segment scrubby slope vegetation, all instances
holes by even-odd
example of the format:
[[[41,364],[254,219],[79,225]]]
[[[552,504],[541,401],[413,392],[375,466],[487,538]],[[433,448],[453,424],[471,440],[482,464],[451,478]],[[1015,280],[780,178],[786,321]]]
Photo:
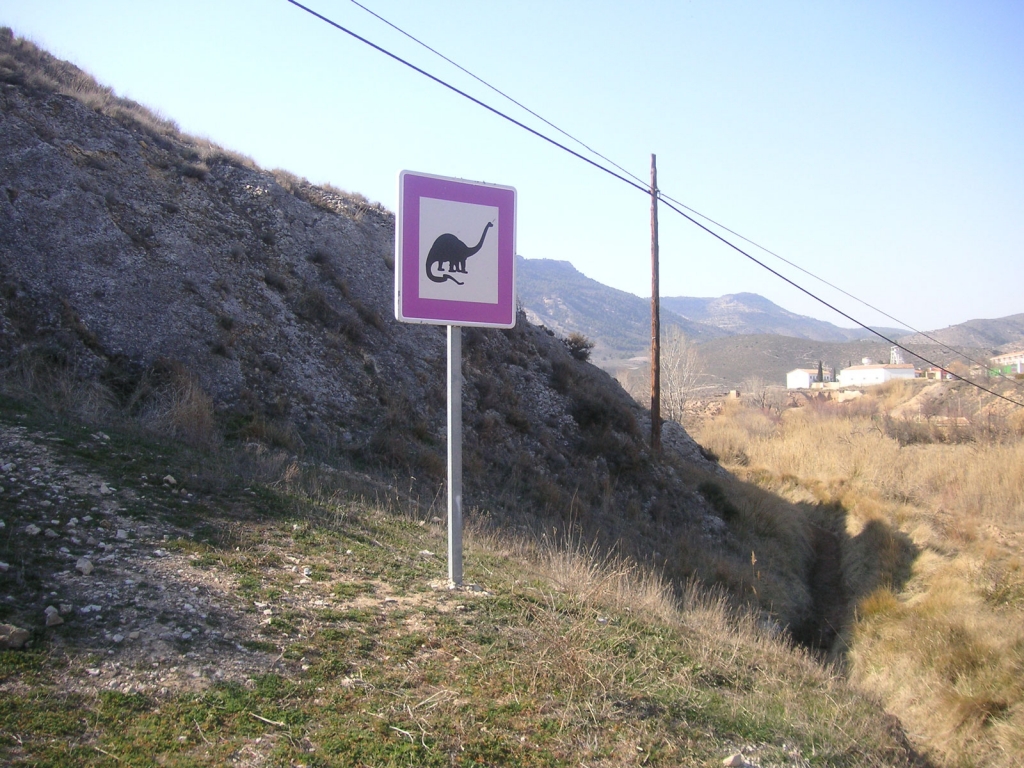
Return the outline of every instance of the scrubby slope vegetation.
[[[698,438],[738,476],[794,503],[812,502],[837,511],[832,531],[840,543],[842,588],[849,597],[839,642],[851,678],[883,701],[903,721],[913,741],[927,748],[939,764],[954,766],[1017,766],[1024,751],[1024,452],[1024,410],[960,383],[893,382],[846,403],[811,398],[803,407],[777,412],[734,403],[695,430]],[[1019,381],[986,381],[1011,398],[1020,399]]]
[[[831,671],[750,616],[736,613],[724,595],[711,599],[692,587],[684,593],[625,558],[606,557],[575,542],[471,529],[466,542],[466,590],[451,591],[446,584],[445,531],[430,509],[370,478],[308,464],[258,444],[204,450],[156,437],[129,422],[98,428],[52,417],[44,408],[0,397],[0,451],[4,491],[0,498],[0,622],[31,627],[31,640],[21,650],[0,650],[0,763],[27,766],[426,766],[715,765],[733,754],[756,766],[920,766],[894,720]]]

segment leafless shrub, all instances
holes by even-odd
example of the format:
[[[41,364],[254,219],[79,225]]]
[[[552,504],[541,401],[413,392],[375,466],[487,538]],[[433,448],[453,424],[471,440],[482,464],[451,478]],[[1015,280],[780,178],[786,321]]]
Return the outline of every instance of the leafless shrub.
[[[310,287],[305,290],[296,305],[296,313],[304,319],[310,322],[316,322],[326,327],[334,329],[339,328],[340,317],[323,290],[318,287]]]
[[[271,174],[279,185],[291,194],[297,194],[303,185],[310,185],[307,180],[299,177],[295,174],[279,168],[271,170]]]
[[[582,361],[587,361],[595,344],[580,332],[571,332],[563,341],[572,356],[576,359]]]
[[[153,430],[166,433],[194,447],[211,448],[221,443],[221,435],[216,422],[213,400],[204,390],[196,378],[182,369],[167,385],[156,392],[144,409],[140,419],[144,425]]]
[[[301,447],[302,441],[292,424],[280,420],[269,418],[263,415],[254,415],[234,431],[233,436],[239,439],[257,441],[265,445],[295,451]]]
[[[139,128],[154,137],[164,137],[172,139],[182,138],[183,136],[177,123],[172,120],[163,117],[149,109],[134,102],[119,99],[111,93],[107,104],[100,104],[94,107],[98,111],[106,114],[126,126]]]
[[[341,315],[339,322],[339,330],[343,336],[347,338],[352,344],[361,344],[365,337],[362,324],[357,317],[347,315]]]
[[[705,369],[705,364],[697,346],[680,331],[672,330],[664,338],[661,345],[660,395],[661,413],[663,417],[687,426],[688,406],[711,389]],[[617,376],[624,389],[639,403],[646,406],[651,403],[650,367],[646,367],[623,371]]]
[[[361,193],[343,190],[329,183],[320,186],[325,191],[358,204],[371,205],[370,201]]]
[[[206,139],[193,139],[197,150],[199,160],[207,166],[225,164],[252,169],[258,168],[255,161],[250,157],[239,152],[223,148]]]
[[[179,171],[183,177],[196,179],[202,181],[208,177],[210,170],[208,166],[204,163],[183,163],[179,165]]]

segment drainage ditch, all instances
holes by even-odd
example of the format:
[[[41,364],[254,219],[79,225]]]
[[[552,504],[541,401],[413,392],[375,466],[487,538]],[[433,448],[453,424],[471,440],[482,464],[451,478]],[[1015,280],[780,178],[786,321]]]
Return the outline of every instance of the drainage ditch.
[[[826,653],[831,651],[848,617],[849,600],[842,580],[842,548],[840,538],[836,533],[815,524],[812,535],[813,559],[808,575],[808,584],[811,595],[811,612],[804,621],[790,628],[790,633],[795,642],[809,649]]]

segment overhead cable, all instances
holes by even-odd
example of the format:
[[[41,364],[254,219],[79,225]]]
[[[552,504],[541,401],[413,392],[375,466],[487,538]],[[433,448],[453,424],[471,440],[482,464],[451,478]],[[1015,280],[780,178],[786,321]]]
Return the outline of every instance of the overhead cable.
[[[479,106],[601,171],[649,196],[651,191],[649,186],[631,179],[587,157],[438,77],[415,65],[403,58],[295,0],[286,1],[323,22],[411,69]],[[894,346],[907,352],[933,367],[944,368],[851,316],[761,261],[685,212],[682,205],[658,192],[658,196],[668,208],[737,252],[851,322]],[[951,376],[989,394],[1023,408],[1023,404],[952,372],[947,371]],[[709,221],[710,219],[694,211],[693,213]],[[745,240],[744,236],[727,231]]]
[[[494,92],[531,115],[624,174],[642,184],[645,183],[642,179],[593,148],[575,136],[569,133],[511,96],[464,67],[429,45],[377,13],[363,5],[357,0],[349,0],[355,5],[406,37],[445,61]]]
[[[564,145],[464,91],[361,36],[349,29],[295,0],[286,1],[327,24],[376,50],[446,88],[526,131],[619,180],[649,195],[649,188],[631,180]]]
[[[658,193],[663,199],[674,203],[700,218],[741,239],[751,245],[874,311],[936,344],[947,351],[976,365],[987,367],[985,363],[976,360],[966,353],[956,349],[925,332],[871,304],[777,253],[663,192]],[[356,0],[349,0],[356,6],[499,95],[629,177],[643,185],[645,181],[639,177],[533,110],[504,91],[498,88],[415,36]],[[1019,388],[1021,384],[1000,373],[999,376]]]

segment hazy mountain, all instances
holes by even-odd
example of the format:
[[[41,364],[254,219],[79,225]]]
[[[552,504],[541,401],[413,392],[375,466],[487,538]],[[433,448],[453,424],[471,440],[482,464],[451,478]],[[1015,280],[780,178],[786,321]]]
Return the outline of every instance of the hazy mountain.
[[[826,366],[840,368],[865,358],[887,362],[891,344],[862,329],[842,328],[825,321],[793,313],[754,293],[738,293],[715,298],[667,297],[661,298],[663,334],[676,327],[700,345],[710,379],[723,388],[735,388],[755,376],[770,384],[783,384],[787,372],[797,367],[816,367],[819,360]],[[594,361],[610,370],[629,358],[648,356],[650,341],[650,300],[611,288],[583,275],[567,261],[521,258],[517,261],[519,298],[529,318],[564,336],[576,330],[595,342]],[[1024,345],[1024,313],[999,319],[975,320],[929,333],[930,338],[901,329],[880,327],[879,332],[918,353],[924,360],[905,355],[909,363],[947,365],[965,355],[974,360],[983,360],[994,351],[1004,351]]]
[[[646,354],[650,344],[650,301],[604,285],[580,273],[570,262],[546,259],[527,259],[517,257],[517,287],[519,300],[531,322],[544,325],[564,337],[573,331],[583,333],[595,343],[593,359],[597,361],[623,359]],[[662,310],[662,323],[665,330],[677,328],[693,339],[706,340],[724,335],[724,331],[712,325],[690,321],[669,310]]]
[[[661,302],[662,307],[673,311],[687,319],[715,326],[731,334],[774,334],[817,341],[848,341],[873,338],[873,334],[863,328],[842,328],[828,322],[790,312],[757,294],[749,293],[737,293],[714,298],[662,297]],[[902,335],[906,333],[906,329],[880,328],[881,332],[887,335]]]
[[[599,283],[582,274],[568,261],[519,258],[517,278],[519,299],[531,321],[545,325],[563,336],[575,331],[583,333],[595,342],[594,360],[605,361],[648,355],[650,340],[650,300]],[[676,327],[692,339],[701,343],[726,336],[745,334],[773,334],[816,341],[840,342],[868,338],[872,335],[866,330],[841,328],[830,323],[790,312],[757,294],[742,293],[715,298],[661,297],[661,320],[665,333]],[[880,329],[887,335],[903,335],[907,331],[898,329]]]
[[[1008,352],[1017,350],[1024,346],[1024,313],[995,319],[976,319],[942,329],[927,332],[931,340],[918,333],[900,340],[903,344],[933,344],[934,340],[950,346],[962,346],[986,349],[995,352]]]

